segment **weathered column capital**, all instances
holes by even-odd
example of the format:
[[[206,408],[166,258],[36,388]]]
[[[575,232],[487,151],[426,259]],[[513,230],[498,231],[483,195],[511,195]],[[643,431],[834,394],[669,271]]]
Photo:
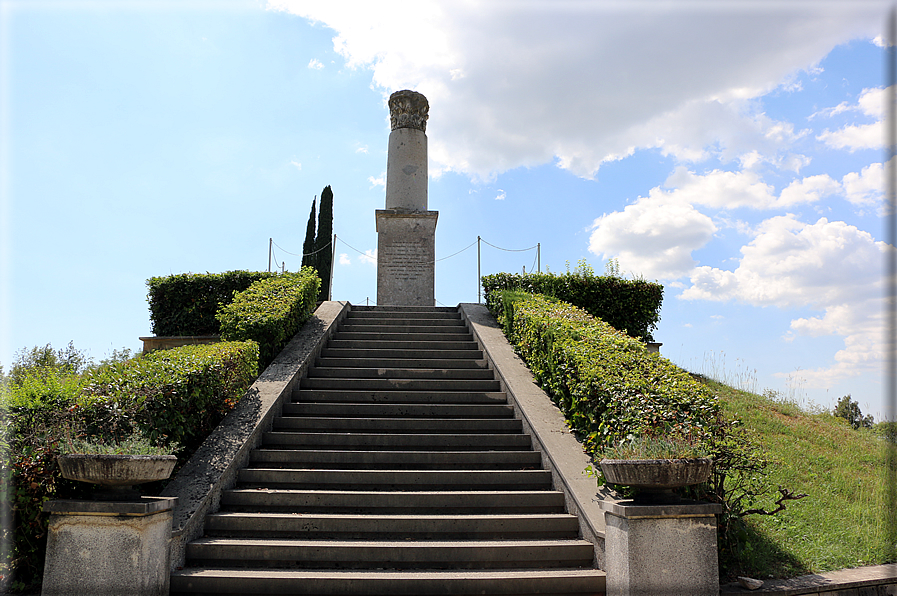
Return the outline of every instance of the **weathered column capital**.
[[[401,90],[392,94],[387,102],[390,110],[391,130],[402,128],[411,128],[426,132],[426,124],[428,117],[429,104],[424,94],[409,90]]]

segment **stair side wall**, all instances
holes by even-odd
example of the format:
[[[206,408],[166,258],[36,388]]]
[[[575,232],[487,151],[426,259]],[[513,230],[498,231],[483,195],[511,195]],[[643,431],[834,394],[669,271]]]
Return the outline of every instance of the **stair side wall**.
[[[580,519],[581,537],[595,545],[595,565],[600,569],[605,569],[605,517],[599,503],[609,497],[604,488],[599,489],[594,478],[585,475],[584,471],[591,461],[567,426],[563,415],[536,383],[531,373],[509,343],[495,320],[483,304],[461,303],[459,307],[462,317],[480,345],[487,360],[494,370],[515,411],[515,417],[523,421],[524,431],[532,437],[534,449],[541,453],[544,468],[551,471],[554,488],[564,493],[568,512],[574,514]]]
[[[348,302],[324,301],[276,358],[260,375],[234,409],[227,415],[163,492],[162,496],[177,497],[178,501],[173,513],[172,534],[169,548],[172,571],[184,565],[186,544],[203,535],[205,516],[219,510],[221,492],[234,486],[238,470],[248,464],[251,450],[260,445],[264,433],[271,429],[274,418],[280,414],[284,402],[289,400],[294,388],[305,374],[351,308]]]

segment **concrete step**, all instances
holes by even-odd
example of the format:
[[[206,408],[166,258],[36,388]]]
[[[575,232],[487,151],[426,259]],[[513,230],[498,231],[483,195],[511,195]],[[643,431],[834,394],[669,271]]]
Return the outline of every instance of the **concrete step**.
[[[497,392],[501,389],[499,381],[493,380],[437,379],[361,378],[363,379],[306,377],[301,380],[300,389],[344,390],[349,391],[374,390],[372,391],[385,390],[447,392],[463,392],[467,391],[482,392]]]
[[[522,429],[522,421],[511,418],[468,419],[434,418],[360,418],[328,417],[280,417],[274,420],[273,429],[277,431],[293,430],[311,432],[342,433],[428,433],[437,434],[465,432],[469,434],[484,433],[519,433]]]
[[[494,380],[494,371],[486,368],[452,369],[400,368],[373,368],[312,367],[308,372],[308,378],[347,378],[360,379],[365,378],[372,379],[433,379]]]
[[[311,489],[318,487],[356,491],[453,490],[547,490],[551,488],[551,473],[544,470],[353,470],[349,473],[345,470],[260,468],[242,468],[238,474],[238,484],[244,488],[260,487],[275,488]]]
[[[489,369],[486,360],[440,359],[427,359],[419,358],[407,359],[385,358],[362,358],[350,356],[341,358],[325,357],[319,357],[316,361],[315,367],[338,368],[399,368],[430,369]]]
[[[360,331],[347,331],[341,330],[334,336],[341,340],[364,341],[387,341],[391,340],[408,341],[474,341],[472,334],[464,327],[443,327],[437,331],[413,333],[381,333],[364,330]]]
[[[353,310],[347,313],[346,320],[366,319],[388,319],[411,320],[461,320],[461,314],[457,310],[451,311],[407,310]]]
[[[323,541],[292,539],[242,539],[205,537],[189,543],[186,550],[187,563],[192,566],[213,565],[223,567],[281,567],[304,568],[375,569],[389,568],[412,569],[521,569],[536,567],[579,568],[592,566],[593,548],[591,543],[579,540],[483,541]]]
[[[478,350],[478,344],[472,340],[466,341],[435,340],[431,341],[409,341],[380,339],[374,340],[355,340],[343,339],[339,336],[328,343],[327,350],[408,350],[417,351],[422,350],[431,351],[460,350]]]
[[[269,594],[305,596],[319,596],[325,594],[335,594],[359,596],[419,596],[440,594],[462,596],[487,594],[497,596],[548,595],[597,596],[605,591],[605,572],[592,569],[559,569],[491,571],[487,570],[443,571],[405,571],[385,570],[363,571],[280,569],[187,568],[171,574],[171,595],[191,593],[195,596],[207,596],[225,594]]]
[[[362,449],[373,450],[411,450],[415,451],[428,450],[469,450],[473,451],[488,450],[518,450],[531,448],[531,440],[528,435],[518,434],[397,434],[375,433],[323,433],[271,431],[264,434],[264,445],[281,447],[339,449],[354,450]]]
[[[282,416],[324,417],[379,418],[383,417],[428,418],[513,418],[513,408],[507,405],[431,404],[399,404],[343,403],[308,403],[304,402],[283,404]]]
[[[379,318],[370,317],[366,318],[347,318],[340,325],[338,331],[379,332],[395,333],[404,332],[419,333],[424,332],[439,333],[446,330],[467,330],[467,326],[462,320],[453,318],[449,319],[423,318]]]
[[[507,398],[504,392],[478,392],[474,391],[456,392],[410,391],[388,391],[384,390],[376,391],[364,391],[295,389],[291,398],[295,402],[324,402],[337,403],[341,402],[362,403],[403,403],[407,404],[416,403],[495,404],[507,404]]]
[[[366,311],[383,311],[406,312],[449,312],[453,313],[458,312],[458,306],[413,306],[391,305],[384,305],[380,306],[374,305],[352,305],[351,308],[353,312]]]
[[[341,349],[328,347],[323,350],[321,356],[325,358],[362,358],[385,359],[415,360],[428,359],[462,359],[479,360],[483,358],[482,351],[477,349],[441,350],[433,350],[425,349],[415,350],[393,349]]]
[[[220,537],[297,538],[312,539],[367,540],[381,536],[388,536],[390,540],[406,539],[421,540],[568,540],[577,538],[579,530],[578,518],[568,514],[515,514],[473,515],[359,515],[316,513],[266,513],[222,512],[206,516],[205,535]]]
[[[360,491],[323,489],[309,490],[242,488],[222,491],[221,506],[230,510],[259,511],[350,513],[397,514],[411,513],[416,514],[437,512],[442,515],[465,514],[484,514],[565,513],[565,500],[562,492],[547,490],[523,490],[503,491],[495,490],[473,491]]]
[[[397,469],[442,470],[468,469],[475,467],[482,470],[509,469],[539,469],[541,465],[541,455],[534,451],[378,451],[308,450],[264,448],[253,450],[250,455],[250,466],[272,468],[278,467],[344,469]]]

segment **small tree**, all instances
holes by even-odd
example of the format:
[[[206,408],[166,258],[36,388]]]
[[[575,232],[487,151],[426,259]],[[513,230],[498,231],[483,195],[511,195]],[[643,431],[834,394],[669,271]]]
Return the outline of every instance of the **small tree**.
[[[302,267],[310,266],[315,268],[315,259],[316,255],[312,254],[315,250],[315,226],[316,204],[316,195],[313,200],[310,213],[307,224],[307,228],[305,238],[303,245],[303,250]]]
[[[314,266],[322,282],[319,294],[319,300],[328,300],[330,291],[330,278],[333,252],[331,248],[333,224],[333,193],[329,185],[322,190],[320,210],[318,217],[317,235],[315,241],[315,257]]]
[[[868,428],[872,428],[875,419],[870,415],[864,417],[857,402],[852,400],[850,394],[841,397],[833,411],[834,416],[844,418],[855,430],[861,427]]]

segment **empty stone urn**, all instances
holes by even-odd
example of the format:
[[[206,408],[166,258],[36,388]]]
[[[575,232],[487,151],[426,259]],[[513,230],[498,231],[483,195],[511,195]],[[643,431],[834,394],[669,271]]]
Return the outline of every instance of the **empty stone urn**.
[[[94,494],[94,499],[115,501],[139,499],[140,495],[133,485],[167,479],[172,472],[177,460],[174,455],[131,455],[109,454],[67,454],[58,456],[57,461],[63,477],[68,479],[101,485],[105,490]]]
[[[713,461],[708,458],[693,458],[689,459],[618,460],[603,459],[599,463],[607,483],[629,486],[637,490],[633,501],[640,504],[674,504],[680,501],[679,496],[672,492],[673,488],[698,484],[706,481],[709,477]]]

